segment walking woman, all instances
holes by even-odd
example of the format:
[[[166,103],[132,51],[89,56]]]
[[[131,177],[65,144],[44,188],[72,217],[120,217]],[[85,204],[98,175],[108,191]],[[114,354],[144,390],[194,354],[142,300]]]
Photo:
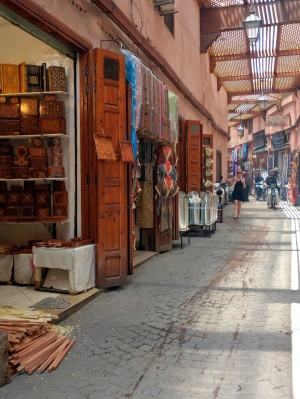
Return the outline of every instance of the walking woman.
[[[236,219],[240,218],[241,206],[243,201],[244,202],[245,201],[244,196],[244,189],[246,188],[246,184],[245,179],[242,175],[242,171],[239,167],[236,172],[236,174],[232,179],[230,183],[232,186],[234,183],[234,188],[233,190],[232,197],[234,204],[234,215],[235,213],[234,219]]]

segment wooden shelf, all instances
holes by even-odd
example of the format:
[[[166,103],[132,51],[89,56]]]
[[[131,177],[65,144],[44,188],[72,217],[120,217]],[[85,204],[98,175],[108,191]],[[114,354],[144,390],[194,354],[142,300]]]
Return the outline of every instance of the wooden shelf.
[[[8,179],[4,178],[0,178],[0,181],[35,181],[48,180],[52,181],[55,180],[59,180],[66,181],[69,179],[65,177],[63,178],[54,178],[46,177],[44,178],[11,178]]]
[[[0,94],[0,97],[34,97],[38,96],[43,97],[44,95],[51,94],[68,96],[68,93],[63,91],[47,91],[43,92],[34,92],[18,93],[14,93]]]
[[[39,137],[44,138],[42,137],[53,138],[57,137],[60,138],[68,138],[70,137],[62,133],[54,133],[52,134],[44,134],[26,135],[0,135],[0,139],[12,139],[10,140],[19,139],[30,139],[35,137]]]
[[[9,216],[2,216],[4,217],[0,217],[0,223],[24,224],[43,223],[66,223],[70,221],[65,217],[52,216],[46,217],[27,216],[21,217],[23,216],[15,216],[17,217]]]

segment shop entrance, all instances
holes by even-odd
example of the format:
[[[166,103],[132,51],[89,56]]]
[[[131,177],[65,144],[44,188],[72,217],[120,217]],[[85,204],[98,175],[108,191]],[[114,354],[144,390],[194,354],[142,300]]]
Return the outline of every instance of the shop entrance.
[[[84,95],[87,101],[83,106],[83,120],[86,133],[82,133],[82,200],[83,234],[94,239],[96,246],[96,286],[104,288],[121,285],[126,281],[132,252],[129,245],[129,234],[130,236],[129,221],[130,205],[128,201],[128,189],[127,171],[128,165],[122,158],[121,143],[127,141],[126,128],[126,92],[124,56],[119,54],[100,49],[94,49],[81,60],[87,64],[81,66],[85,71],[86,86]]]

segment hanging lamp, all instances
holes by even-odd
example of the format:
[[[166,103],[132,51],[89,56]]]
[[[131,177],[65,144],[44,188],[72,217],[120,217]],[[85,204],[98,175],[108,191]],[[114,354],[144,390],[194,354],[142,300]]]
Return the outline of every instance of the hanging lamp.
[[[250,5],[250,14],[243,23],[243,27],[246,32],[247,38],[248,41],[250,45],[254,46],[257,41],[258,41],[259,37],[260,30],[262,26],[262,21],[261,19],[257,17],[255,8],[252,4],[252,0],[251,0]]]

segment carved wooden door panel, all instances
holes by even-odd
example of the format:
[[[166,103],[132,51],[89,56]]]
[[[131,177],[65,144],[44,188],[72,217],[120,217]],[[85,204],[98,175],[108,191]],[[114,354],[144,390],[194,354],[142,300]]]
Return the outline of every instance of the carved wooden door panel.
[[[201,190],[202,178],[202,126],[199,121],[188,120],[186,121],[187,133],[187,162],[186,160],[187,168],[187,192],[194,191],[198,192]]]
[[[127,163],[122,161],[120,155],[120,142],[126,140],[126,99],[125,66],[124,56],[101,49],[96,49],[91,52],[89,61],[90,81],[89,85],[92,98],[92,111],[91,120],[93,129],[89,128],[90,142],[94,144],[94,148],[90,146],[89,151],[93,153],[90,158],[95,160],[95,145],[97,150],[95,176],[91,178],[91,184],[96,186],[97,200],[93,203],[96,207],[92,213],[91,223],[96,226],[96,281],[97,287],[109,287],[121,285],[126,281],[128,270],[128,226],[129,222],[128,199]]]

